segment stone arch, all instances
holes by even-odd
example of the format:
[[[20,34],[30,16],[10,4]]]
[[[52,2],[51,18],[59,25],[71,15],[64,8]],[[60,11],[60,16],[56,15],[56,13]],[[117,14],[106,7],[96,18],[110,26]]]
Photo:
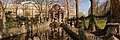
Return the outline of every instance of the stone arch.
[[[56,5],[56,4],[60,6],[61,8],[62,6],[58,3],[54,3],[50,5],[50,8],[52,8],[52,6]]]

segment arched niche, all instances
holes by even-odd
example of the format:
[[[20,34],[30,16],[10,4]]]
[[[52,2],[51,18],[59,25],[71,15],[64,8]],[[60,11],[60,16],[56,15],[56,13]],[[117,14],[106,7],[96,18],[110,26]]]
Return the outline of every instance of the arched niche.
[[[63,7],[58,4],[54,4],[54,6],[53,4],[51,8],[50,8],[48,12],[49,14],[49,18],[51,22],[56,22],[54,21],[59,22],[63,22],[64,18],[64,10],[60,7]]]

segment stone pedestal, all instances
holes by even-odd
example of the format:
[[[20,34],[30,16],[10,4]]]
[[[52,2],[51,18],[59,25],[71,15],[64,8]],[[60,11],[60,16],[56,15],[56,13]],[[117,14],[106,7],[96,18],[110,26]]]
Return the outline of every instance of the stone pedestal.
[[[72,27],[74,27],[74,22],[72,22]]]

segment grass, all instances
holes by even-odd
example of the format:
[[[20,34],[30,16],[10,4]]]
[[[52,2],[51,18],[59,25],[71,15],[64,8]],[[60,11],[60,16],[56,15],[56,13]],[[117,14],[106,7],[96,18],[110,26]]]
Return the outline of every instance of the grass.
[[[105,26],[107,21],[105,20],[96,20],[96,22],[100,29],[103,29]],[[86,23],[86,27],[88,27],[89,23],[89,20],[86,20],[85,23]]]

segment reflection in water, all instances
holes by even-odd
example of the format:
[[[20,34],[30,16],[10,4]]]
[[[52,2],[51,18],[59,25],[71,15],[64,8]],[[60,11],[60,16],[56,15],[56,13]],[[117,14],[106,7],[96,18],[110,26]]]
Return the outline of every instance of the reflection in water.
[[[65,30],[64,32],[62,28],[58,28],[58,29],[44,30],[37,30],[29,32],[22,34],[10,37],[1,39],[2,40],[71,40],[73,39],[69,37],[65,32]]]

